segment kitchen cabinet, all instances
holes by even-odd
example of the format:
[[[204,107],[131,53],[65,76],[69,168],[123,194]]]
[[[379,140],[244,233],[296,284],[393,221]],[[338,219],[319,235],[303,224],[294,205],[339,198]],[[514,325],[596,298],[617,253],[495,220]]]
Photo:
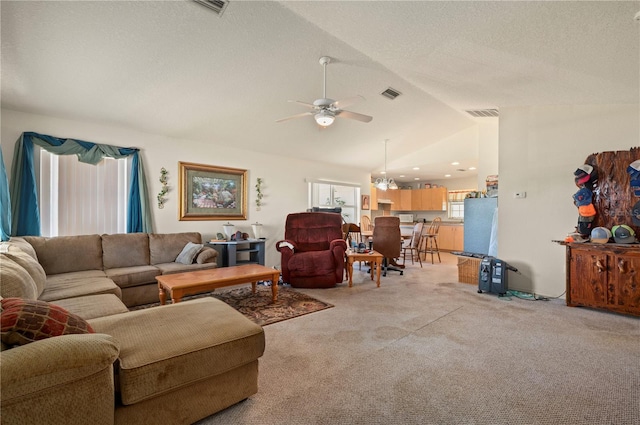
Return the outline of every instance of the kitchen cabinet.
[[[412,190],[411,193],[411,204],[412,210],[417,211],[423,210],[422,203],[422,190],[424,189],[420,189],[416,190]]]
[[[464,235],[464,227],[461,225],[448,225],[444,223],[439,227],[437,242],[440,250],[453,251],[463,251]]]
[[[371,210],[378,210],[378,202],[377,189],[373,183],[370,186],[370,206]]]
[[[402,189],[395,191],[399,194],[398,211],[410,211],[414,209],[412,206],[412,194],[413,190]]]
[[[378,207],[377,203],[379,199],[387,199],[391,201],[391,211],[447,211],[447,189],[443,187],[436,188],[410,189],[389,190],[383,191],[372,185],[371,191],[372,209],[377,211]]]
[[[417,189],[421,194],[421,202],[419,210],[426,211],[446,211],[447,207],[447,189],[442,187],[438,188],[433,188]]]
[[[563,243],[566,247],[566,305],[571,306],[583,306],[604,309],[621,313],[640,316],[640,246],[621,244]]]

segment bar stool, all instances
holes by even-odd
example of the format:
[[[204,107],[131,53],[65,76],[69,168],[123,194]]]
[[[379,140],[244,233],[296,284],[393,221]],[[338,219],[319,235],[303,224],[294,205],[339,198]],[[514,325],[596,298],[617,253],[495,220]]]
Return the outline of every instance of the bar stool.
[[[426,259],[426,255],[430,253],[432,264],[434,264],[434,253],[436,253],[438,257],[439,263],[441,263],[441,260],[437,241],[438,233],[441,222],[441,217],[436,217],[432,222],[429,227],[427,231],[423,233],[424,242],[421,244],[422,248],[419,252],[419,254],[424,254]]]

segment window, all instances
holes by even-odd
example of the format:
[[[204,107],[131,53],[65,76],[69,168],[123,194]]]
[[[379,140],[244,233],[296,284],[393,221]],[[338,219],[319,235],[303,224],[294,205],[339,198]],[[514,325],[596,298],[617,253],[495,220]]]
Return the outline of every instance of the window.
[[[309,183],[310,207],[330,208],[341,207],[343,220],[350,223],[359,223],[359,217],[360,187],[347,185],[342,183],[320,182]]]
[[[448,218],[453,219],[464,219],[464,200],[468,193],[472,192],[472,190],[457,190],[453,191],[448,191],[448,206],[449,204],[448,213]]]
[[[39,179],[41,226],[41,235],[46,236],[60,236],[85,234],[126,233],[126,224],[128,201],[128,191],[131,162],[129,158],[115,160],[107,157],[96,166],[79,162],[75,155],[56,155],[40,148],[40,174]]]

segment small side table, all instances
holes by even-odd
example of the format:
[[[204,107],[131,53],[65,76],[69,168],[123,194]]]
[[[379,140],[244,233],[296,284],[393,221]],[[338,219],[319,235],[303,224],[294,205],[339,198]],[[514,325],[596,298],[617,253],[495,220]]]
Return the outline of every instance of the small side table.
[[[249,239],[237,241],[218,241],[205,243],[206,245],[215,249],[218,251],[218,267],[231,267],[242,264],[254,264],[265,265],[265,239]],[[242,255],[247,258],[240,259]]]
[[[353,263],[356,261],[367,261],[371,263],[371,268],[370,272],[371,280],[373,280],[374,268],[377,270],[377,278],[376,282],[378,288],[380,286],[381,267],[383,259],[383,255],[375,251],[370,251],[367,253],[358,253],[351,250],[347,250],[345,254],[347,261],[347,269],[349,280],[349,287],[352,287],[353,267]]]

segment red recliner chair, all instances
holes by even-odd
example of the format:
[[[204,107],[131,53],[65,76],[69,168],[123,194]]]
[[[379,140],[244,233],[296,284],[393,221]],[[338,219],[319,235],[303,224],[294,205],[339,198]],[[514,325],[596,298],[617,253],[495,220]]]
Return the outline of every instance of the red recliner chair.
[[[276,248],[281,254],[282,278],[284,283],[288,283],[293,287],[318,288],[331,287],[343,281],[346,245],[342,232],[342,217],[339,213],[316,212],[306,212],[302,213],[292,213],[287,216],[285,226],[285,239],[276,243]]]

